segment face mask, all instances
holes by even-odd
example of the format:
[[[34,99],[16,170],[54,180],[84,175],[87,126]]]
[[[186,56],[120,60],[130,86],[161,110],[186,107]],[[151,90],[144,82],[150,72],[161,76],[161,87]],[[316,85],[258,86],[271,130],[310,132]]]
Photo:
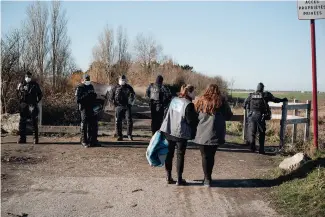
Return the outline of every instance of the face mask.
[[[195,95],[194,90],[192,93],[188,93],[188,95],[193,101],[195,99]]]
[[[91,81],[85,81],[84,84],[86,85],[90,85],[91,83]]]
[[[125,85],[126,83],[126,81],[124,80],[119,80],[119,85]]]
[[[26,77],[25,80],[28,84],[31,80],[31,78],[30,77]]]

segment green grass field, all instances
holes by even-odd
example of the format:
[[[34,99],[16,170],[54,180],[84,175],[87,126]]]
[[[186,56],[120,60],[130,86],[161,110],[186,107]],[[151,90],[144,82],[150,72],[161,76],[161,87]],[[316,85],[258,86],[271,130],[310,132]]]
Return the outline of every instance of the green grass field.
[[[312,98],[312,93],[291,92],[270,92],[275,96],[281,98],[287,97],[290,100],[296,99],[303,102],[307,100],[311,100]],[[241,98],[245,98],[247,97],[249,93],[241,92],[235,92],[235,90],[232,94],[232,96],[236,98],[236,97]],[[319,93],[318,96],[318,100],[325,100],[325,93]],[[230,92],[229,93],[230,95]]]
[[[325,153],[323,152],[317,152],[313,159],[304,165],[310,165],[302,167],[296,171],[295,176],[292,176],[292,179],[272,188],[272,203],[276,206],[278,211],[286,216],[291,217],[325,217],[325,169],[324,165]],[[277,168],[277,172],[274,172],[273,176],[277,177],[281,175],[281,171]]]

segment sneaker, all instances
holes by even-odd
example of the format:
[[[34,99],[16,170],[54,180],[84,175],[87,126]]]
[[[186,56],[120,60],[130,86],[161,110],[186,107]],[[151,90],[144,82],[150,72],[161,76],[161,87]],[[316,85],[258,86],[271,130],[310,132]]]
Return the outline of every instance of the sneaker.
[[[129,141],[133,141],[133,137],[129,135],[128,137]]]
[[[115,140],[118,141],[123,141],[123,137],[119,137]]]
[[[211,187],[211,183],[212,181],[208,179],[204,179],[203,184],[205,187]]]
[[[101,147],[101,144],[98,142],[93,142],[93,144],[92,142],[90,146],[93,147]]]
[[[83,142],[82,141],[82,145],[84,148],[88,148],[89,146],[87,143]]]
[[[185,179],[180,179],[182,180],[178,180],[176,183],[177,186],[183,186],[187,185],[187,183]]]

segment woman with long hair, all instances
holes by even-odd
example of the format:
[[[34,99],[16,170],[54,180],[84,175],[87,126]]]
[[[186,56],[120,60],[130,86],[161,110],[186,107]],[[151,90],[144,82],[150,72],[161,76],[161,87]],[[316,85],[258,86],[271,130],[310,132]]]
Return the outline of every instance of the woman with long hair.
[[[162,124],[160,130],[165,136],[169,143],[168,147],[169,151],[167,155],[165,163],[165,167],[167,175],[166,179],[168,184],[172,184],[176,182],[172,179],[172,165],[175,149],[177,146],[177,176],[178,176],[176,184],[179,185],[187,185],[186,181],[182,177],[184,166],[184,159],[187,145],[187,141],[195,138],[196,128],[198,120],[198,115],[195,110],[194,105],[191,101],[195,99],[194,86],[183,84],[178,97],[174,97],[171,102]]]
[[[214,159],[215,155],[218,145],[225,143],[226,125],[226,120],[230,120],[233,114],[229,105],[225,99],[222,95],[217,84],[210,84],[207,88],[204,94],[199,98],[195,104],[195,108],[199,115],[198,117],[199,121],[197,128],[197,132],[194,141],[196,144],[200,145],[200,150],[202,158],[202,165],[204,173],[204,179],[203,184],[208,187],[210,187],[212,181],[212,177],[211,177],[214,164]]]

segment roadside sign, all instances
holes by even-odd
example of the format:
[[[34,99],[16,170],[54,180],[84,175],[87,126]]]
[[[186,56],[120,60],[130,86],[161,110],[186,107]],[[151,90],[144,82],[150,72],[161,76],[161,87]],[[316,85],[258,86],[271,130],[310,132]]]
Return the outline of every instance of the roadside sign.
[[[316,47],[315,24],[315,19],[325,19],[325,0],[297,0],[298,18],[300,20],[310,20],[311,38],[311,42],[312,76],[312,97],[313,119],[313,131],[314,135],[313,139],[314,141],[314,145],[318,150],[318,113],[317,90],[317,78],[316,55]]]
[[[298,15],[298,19],[301,20],[321,19],[325,19],[325,0],[298,0],[297,3]]]

